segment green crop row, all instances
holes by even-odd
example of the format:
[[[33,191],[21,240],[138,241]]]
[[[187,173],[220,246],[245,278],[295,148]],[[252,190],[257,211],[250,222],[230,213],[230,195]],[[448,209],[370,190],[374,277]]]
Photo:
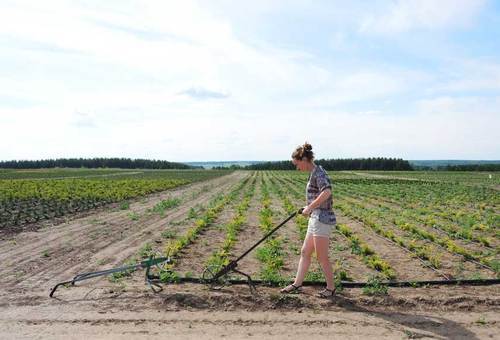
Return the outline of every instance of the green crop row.
[[[441,237],[433,233],[427,231],[417,226],[413,223],[402,217],[386,213],[378,209],[369,209],[371,210],[366,210],[371,217],[386,223],[391,223],[400,229],[418,237],[429,241],[436,244],[452,254],[462,255],[465,260],[471,260],[479,262],[498,273],[499,269],[499,263],[494,259],[495,254],[490,252],[484,254],[482,253],[477,254],[462,247],[456,244],[454,241],[447,237]],[[364,209],[363,205],[352,201],[347,201],[351,206],[360,209]]]
[[[247,183],[250,177],[247,177],[226,195],[220,194],[211,201],[209,203],[207,208],[204,212],[203,215],[196,220],[193,227],[189,228],[184,235],[167,243],[165,247],[164,252],[166,255],[171,257],[173,261],[171,265],[172,267],[176,255],[187,245],[194,241],[197,237],[201,230],[212,224],[225,207],[237,197],[242,189]]]
[[[240,227],[247,221],[245,216],[249,208],[251,199],[254,195],[255,189],[256,176],[253,176],[252,182],[249,185],[248,190],[244,194],[243,199],[236,208],[236,213],[232,220],[227,223],[224,227],[226,232],[226,236],[221,248],[210,256],[206,263],[207,266],[224,266],[230,263],[229,259],[230,251],[237,239],[237,236],[240,230]]]
[[[371,248],[357,236],[354,233],[347,225],[343,224],[337,224],[337,230],[349,240],[351,247],[352,253],[361,256],[365,264],[369,267],[374,269],[382,273],[386,278],[391,279],[396,279],[396,274],[394,270],[387,262],[382,259],[376,254],[372,248]]]
[[[360,209],[354,209],[351,205],[344,203],[340,203],[334,203],[334,207],[339,209],[346,215],[363,223],[363,226],[369,227],[378,234],[402,247],[406,248],[420,258],[427,261],[433,268],[440,268],[441,264],[438,256],[434,255],[435,251],[431,246],[417,244],[414,240],[410,241],[397,236],[390,230],[388,230],[372,219],[368,212]]]
[[[263,246],[257,248],[256,256],[262,265],[260,275],[260,277],[263,281],[271,283],[283,283],[286,279],[281,275],[280,270],[284,264],[283,239],[280,237],[273,235],[264,241]],[[263,233],[267,233],[271,231],[273,226],[272,215],[273,217],[273,212],[270,207],[271,201],[267,182],[264,178],[261,185],[261,194],[262,192],[261,202],[262,208],[259,214],[259,226]]]
[[[479,210],[473,213],[468,213],[458,209],[441,208],[438,204],[433,204],[432,207],[427,204],[417,203],[407,203],[403,200],[399,201],[384,197],[383,193],[366,187],[358,186],[337,185],[336,190],[336,194],[348,195],[365,200],[369,199],[378,205],[390,209],[391,205],[396,205],[402,208],[399,212],[407,215],[436,229],[441,229],[447,233],[450,237],[467,239],[487,246],[491,246],[491,239],[481,235],[476,235],[472,232],[476,230],[483,232],[491,230],[491,226],[500,224],[500,220],[498,215],[493,213],[488,215],[486,211]]]

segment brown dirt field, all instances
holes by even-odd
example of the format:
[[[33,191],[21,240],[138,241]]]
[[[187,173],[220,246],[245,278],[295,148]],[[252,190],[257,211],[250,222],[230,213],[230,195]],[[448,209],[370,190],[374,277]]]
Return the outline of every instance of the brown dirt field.
[[[130,210],[97,209],[93,214],[73,219],[66,223],[40,229],[37,232],[24,232],[0,241],[0,339],[264,338],[266,339],[296,338],[313,334],[318,339],[388,338],[489,339],[499,335],[500,287],[390,288],[387,296],[364,296],[361,289],[344,289],[332,299],[321,299],[314,295],[319,287],[305,287],[302,295],[279,295],[279,288],[259,286],[254,296],[245,285],[233,285],[214,291],[201,284],[163,284],[163,292],[153,293],[144,282],[143,271],[134,272],[132,276],[112,283],[106,277],[77,283],[76,287],[60,288],[52,300],[48,296],[50,289],[57,282],[71,278],[78,272],[115,267],[137,252],[145,242],[155,243],[162,231],[172,228],[181,234],[191,221],[185,220],[190,207],[206,204],[217,192],[226,190],[249,174],[239,172],[148,196],[131,204]],[[258,211],[260,210],[260,185],[258,184],[232,254],[239,255],[263,235],[258,228]],[[146,211],[166,197],[182,197],[182,205],[167,210],[164,217]],[[244,272],[257,273],[260,265],[252,252],[240,262],[238,268]],[[298,255],[294,254],[288,246],[297,240],[296,226],[291,224],[282,229],[288,237],[287,256],[298,262]],[[382,251],[391,247],[364,234],[360,234],[380,255],[389,256]],[[360,273],[367,267],[353,256],[346,259]],[[219,218],[221,223],[231,217],[233,208],[227,207]],[[404,257],[416,261],[400,250],[394,250],[391,257]],[[280,200],[271,193],[274,208],[282,209]],[[140,216],[134,221],[127,215],[134,210]],[[196,259],[185,257],[186,270]],[[296,268],[290,264],[292,273]]]

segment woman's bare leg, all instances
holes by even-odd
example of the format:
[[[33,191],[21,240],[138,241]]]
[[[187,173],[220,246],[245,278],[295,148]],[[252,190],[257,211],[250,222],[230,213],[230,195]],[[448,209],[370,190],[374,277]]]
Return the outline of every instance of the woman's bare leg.
[[[301,256],[299,262],[297,273],[294,283],[296,286],[300,286],[303,282],[308,269],[311,262],[311,256],[315,248],[314,243],[313,236],[309,233],[307,233],[302,246],[301,251]]]
[[[334,283],[334,279],[333,275],[332,266],[329,260],[329,238],[322,236],[314,236],[314,245],[318,261],[324,273],[327,285],[327,289],[333,290],[335,286]]]

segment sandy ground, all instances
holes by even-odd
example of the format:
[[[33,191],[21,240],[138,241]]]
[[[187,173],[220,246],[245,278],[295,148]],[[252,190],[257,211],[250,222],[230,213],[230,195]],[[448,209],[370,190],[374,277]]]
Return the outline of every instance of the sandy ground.
[[[161,292],[153,293],[145,283],[143,273],[139,271],[119,282],[111,282],[105,278],[84,281],[73,287],[59,289],[53,299],[47,297],[52,285],[82,272],[109,268],[118,265],[138,252],[145,242],[150,242],[160,251],[166,242],[159,235],[166,230],[174,230],[180,235],[193,223],[186,218],[189,209],[204,206],[217,192],[226,192],[249,174],[240,171],[227,176],[158,193],[132,203],[129,210],[119,210],[111,206],[57,225],[46,224],[36,232],[23,232],[0,240],[0,339],[69,339],[202,338],[256,338],[275,339],[304,337],[353,339],[368,338],[394,338],[481,339],[500,338],[499,320],[500,290],[499,286],[481,287],[447,287],[390,289],[386,296],[365,296],[360,289],[345,289],[330,300],[316,298],[317,287],[307,287],[299,295],[279,295],[279,288],[261,287],[255,295],[245,285],[234,285],[215,292],[202,284],[165,284]],[[213,225],[182,252],[179,264],[183,269],[202,268],[204,256],[218,247],[224,238],[222,227],[233,215],[233,206],[229,205]],[[260,191],[257,186],[248,211],[248,217],[233,252],[237,254],[262,236],[257,227],[260,204]],[[426,270],[416,267],[420,264],[403,251],[366,236],[366,241],[377,247],[381,254],[392,257],[391,262],[405,277]],[[178,207],[167,210],[165,216],[148,213],[148,209],[166,197],[179,197],[184,202]],[[253,274],[258,272],[258,262],[251,253],[238,268]],[[347,266],[353,274],[361,276],[363,263],[346,253]],[[298,256],[287,247],[286,274],[293,274]],[[281,234],[292,243],[297,242],[296,226],[290,224]],[[277,210],[276,221],[281,218],[281,202],[273,195],[273,208]],[[130,211],[139,217],[131,220]]]
[[[162,293],[151,293],[138,274],[121,287],[105,282],[88,282],[76,287],[59,290],[55,299],[29,291],[20,292],[4,301],[0,309],[0,339],[30,339],[34,338],[53,339],[113,339],[150,337],[155,338],[269,338],[273,339],[296,338],[309,335],[322,339],[335,337],[348,339],[377,338],[496,339],[499,333],[498,290],[491,287],[474,290],[457,288],[449,289],[403,289],[391,291],[387,297],[366,297],[357,289],[345,290],[332,300],[318,299],[314,294],[317,288],[306,287],[301,295],[278,295],[278,288],[258,287],[258,295],[252,295],[246,286],[231,286],[219,291],[211,291],[204,286],[191,284],[165,285]],[[491,298],[494,293],[498,298]]]

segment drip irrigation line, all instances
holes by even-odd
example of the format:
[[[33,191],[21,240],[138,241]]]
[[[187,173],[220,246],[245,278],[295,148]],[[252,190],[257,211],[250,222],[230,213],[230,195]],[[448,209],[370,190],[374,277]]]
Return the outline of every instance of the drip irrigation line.
[[[437,280],[415,281],[381,281],[380,284],[389,287],[409,287],[457,285],[460,286],[486,286],[500,284],[500,279],[454,279],[450,280]],[[183,283],[210,284],[207,280],[197,277],[182,277],[169,284]],[[362,288],[373,285],[369,282],[363,282],[341,281],[342,287],[347,288]],[[252,280],[252,284],[257,285],[276,287],[281,286],[283,282],[272,282],[261,280]],[[245,285],[249,284],[249,281],[245,279],[229,279],[224,282],[236,285],[245,284]],[[303,286],[324,286],[326,282],[318,281],[304,281]],[[156,277],[150,277],[151,282],[158,283],[162,282]]]

